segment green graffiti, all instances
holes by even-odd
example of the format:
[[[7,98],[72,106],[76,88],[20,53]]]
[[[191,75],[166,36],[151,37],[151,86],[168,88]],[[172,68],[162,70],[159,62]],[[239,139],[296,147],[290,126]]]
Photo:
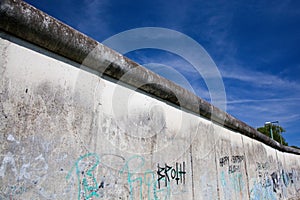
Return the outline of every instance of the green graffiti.
[[[82,194],[85,200],[87,200],[94,196],[99,197],[98,191],[100,186],[97,181],[96,178],[93,173],[98,165],[100,164],[100,159],[98,155],[94,153],[89,153],[85,155],[80,157],[75,163],[75,164],[69,172],[67,176],[66,177],[67,180],[70,179],[71,175],[74,170],[75,167],[76,171],[78,186],[78,200],[80,200]],[[86,159],[87,158],[94,158],[95,162],[93,165],[87,167],[90,167],[87,169],[81,169],[80,165],[84,165],[84,159]]]
[[[125,163],[122,167],[118,172],[118,176],[124,174],[127,178],[127,182],[129,190],[129,200],[138,199],[143,200],[143,186],[146,186],[147,190],[147,196],[148,200],[157,200],[161,199],[166,200],[170,197],[170,183],[165,188],[161,189],[158,186],[158,182],[155,175],[157,174],[153,171],[148,169],[142,173],[142,170],[145,164],[145,159],[141,156],[133,156],[126,160]],[[89,153],[77,159],[71,169],[68,173],[66,177],[68,181],[71,177],[73,172],[75,171],[77,177],[78,191],[78,200],[83,199],[88,200],[93,197],[98,198],[104,197],[100,193],[100,188],[103,188],[103,182],[97,182],[97,178],[95,176],[97,168],[101,164],[99,156],[95,153]],[[161,180],[165,182],[165,177]]]

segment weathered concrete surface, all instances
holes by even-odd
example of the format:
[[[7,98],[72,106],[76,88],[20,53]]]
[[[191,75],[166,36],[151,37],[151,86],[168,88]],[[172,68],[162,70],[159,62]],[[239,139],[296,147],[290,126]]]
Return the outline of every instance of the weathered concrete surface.
[[[127,86],[116,83],[80,69],[78,64],[49,52],[2,32],[0,43],[1,56],[0,61],[1,82],[0,87],[0,122],[0,199],[294,199],[300,198],[300,170],[299,155],[281,152],[260,142],[216,124],[209,120],[181,110],[164,102],[134,90]]]
[[[191,173],[190,138],[187,133],[192,135],[197,132],[197,122],[192,120],[195,116],[181,111],[164,103],[108,81],[74,67],[69,64],[31,50],[9,41],[1,38],[1,121],[0,194],[2,199],[70,199],[95,197],[107,199],[145,199],[149,198],[162,199],[166,197],[177,199],[191,199],[192,181]],[[158,182],[162,185],[158,188],[157,175],[158,165],[165,169],[165,164],[176,169],[181,167],[182,174],[177,186],[177,181],[172,179],[167,182],[163,179]],[[124,108],[123,99],[129,93],[131,99],[128,105],[129,112]],[[24,44],[21,40],[11,39],[18,43]],[[31,46],[36,51],[44,51],[41,49]],[[187,126],[182,126],[182,121]]]
[[[0,199],[256,199],[300,199],[300,163],[298,150],[282,146],[259,133],[244,123],[221,111],[176,85],[141,67],[120,55],[19,0],[13,1],[0,1],[0,82]],[[124,79],[122,75],[129,72],[130,76]],[[107,76],[117,79],[121,78],[123,82],[113,80]],[[180,105],[183,110],[173,105]],[[142,83],[158,83],[144,85]],[[83,61],[86,66],[80,66]],[[94,52],[95,45],[98,49]],[[88,60],[83,58],[88,55]]]

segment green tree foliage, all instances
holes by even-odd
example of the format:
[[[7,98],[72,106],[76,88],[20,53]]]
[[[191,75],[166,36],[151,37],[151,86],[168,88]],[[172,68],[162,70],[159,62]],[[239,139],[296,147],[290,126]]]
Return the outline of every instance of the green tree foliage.
[[[257,128],[258,131],[268,136],[269,137],[271,137],[270,131],[270,127],[272,127],[273,137],[274,140],[280,143],[281,143],[281,138],[282,140],[282,144],[287,146],[288,144],[282,136],[281,133],[285,132],[285,128],[284,130],[281,126],[273,124],[267,124],[263,127],[261,127]]]
[[[300,149],[300,147],[292,145],[291,147],[295,148]]]

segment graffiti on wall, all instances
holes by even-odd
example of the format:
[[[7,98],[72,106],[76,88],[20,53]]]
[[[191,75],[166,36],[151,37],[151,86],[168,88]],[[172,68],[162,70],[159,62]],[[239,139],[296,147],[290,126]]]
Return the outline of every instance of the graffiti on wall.
[[[296,184],[298,180],[297,170],[293,169],[289,170],[291,171],[287,171],[283,169],[272,171],[270,168],[270,164],[269,162],[265,162],[261,163],[257,162],[256,165],[256,170],[257,176],[253,181],[253,186],[250,192],[250,199],[254,200],[265,199],[270,200],[274,200],[280,198],[286,198],[288,195],[288,191],[287,191],[289,187],[295,187],[295,190],[297,190],[297,186]]]
[[[226,156],[222,157],[219,159],[219,163],[220,167],[228,166],[228,174],[234,173],[236,172],[240,172],[241,168],[241,163],[244,159],[244,156],[241,156],[238,155],[234,156],[230,156],[232,157]]]
[[[254,182],[253,187],[250,191],[250,199],[255,200],[263,199],[270,200],[274,200],[276,199],[276,195],[273,190],[274,190],[273,185],[273,181],[269,173],[269,170],[270,166],[268,162],[262,162],[264,163],[257,162],[256,165],[256,169],[257,177],[255,181]]]
[[[104,182],[98,183],[94,173],[100,162],[100,159],[98,155],[93,153],[89,153],[83,156],[82,156],[78,159],[73,167],[70,171],[66,178],[69,179],[74,169],[75,168],[78,184],[78,199],[81,199],[82,196],[85,199],[89,199],[92,197],[100,197],[99,190],[104,187]],[[86,160],[86,162],[82,161]]]
[[[181,183],[185,184],[185,161],[181,164],[175,163],[174,167],[169,166],[166,164],[162,168],[158,163],[158,167],[157,171],[148,169],[145,169],[145,159],[141,156],[133,156],[127,159],[117,155],[109,155],[117,157],[121,163],[117,167],[109,166],[102,162],[102,156],[94,153],[89,153],[77,159],[74,165],[65,179],[70,180],[75,171],[77,186],[77,199],[104,198],[115,196],[117,198],[142,199],[169,199],[171,192],[171,186],[170,181],[174,180],[177,184]],[[160,187],[160,182],[165,182],[164,187]],[[110,181],[107,177],[107,173],[109,173]],[[123,197],[125,193],[127,196]]]
[[[175,180],[177,185],[180,183],[183,184],[185,184],[185,173],[186,175],[185,167],[185,162],[181,163],[180,164],[176,162],[175,167],[168,166],[166,163],[164,167],[160,167],[158,163],[157,169],[157,173],[158,177],[157,180],[158,184],[158,188],[160,188],[160,181],[164,180],[165,184],[165,187],[167,187],[169,182],[172,180]]]
[[[8,152],[3,155],[1,155],[2,161],[0,161],[0,199],[4,199],[15,198],[15,196],[19,196],[28,193],[33,190],[36,189],[41,196],[47,196],[43,190],[42,183],[46,180],[49,168],[48,163],[47,157],[45,153],[40,153],[37,151],[31,152],[24,144],[30,140],[34,144],[32,149],[38,150],[42,150],[49,148],[48,143],[42,142],[40,140],[37,136],[35,137],[30,137],[25,141],[22,142],[18,140],[11,133],[7,137],[7,143],[10,147]]]
[[[235,196],[237,196],[243,200],[246,196],[246,188],[244,178],[242,172],[242,167],[241,165],[244,161],[244,156],[240,155],[236,155],[232,156],[224,156],[220,158],[219,159],[219,165],[221,170],[220,177],[221,187],[223,192],[224,198],[225,199],[231,199]]]

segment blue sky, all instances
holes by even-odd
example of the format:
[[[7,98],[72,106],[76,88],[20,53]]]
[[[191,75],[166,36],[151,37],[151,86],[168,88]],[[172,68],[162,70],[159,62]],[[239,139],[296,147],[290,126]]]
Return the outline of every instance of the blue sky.
[[[177,0],[161,1],[155,0],[145,1],[95,0],[53,0],[49,1],[25,0],[29,3],[100,42],[120,32],[139,27],[162,27],[178,31],[191,37],[204,47],[216,64],[223,78],[227,99],[227,112],[255,128],[261,126],[267,121],[278,121],[286,130],[284,136],[289,144],[300,146],[300,50],[299,46],[300,42],[300,1],[280,0],[266,1],[247,1],[219,0],[203,1],[199,0],[181,1]],[[192,67],[183,59],[171,53],[159,50],[145,49],[132,52],[125,55],[141,64],[158,63],[172,67],[185,76],[189,81],[198,96],[210,101],[210,97],[203,79],[193,71]]]

